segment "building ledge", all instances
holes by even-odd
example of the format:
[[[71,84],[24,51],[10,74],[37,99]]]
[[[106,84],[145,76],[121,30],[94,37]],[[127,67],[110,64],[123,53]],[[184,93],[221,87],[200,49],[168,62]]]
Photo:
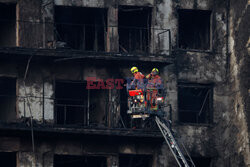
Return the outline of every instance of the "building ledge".
[[[20,56],[27,57],[31,56],[31,55],[35,57],[44,57],[44,58],[48,57],[53,58],[54,62],[63,61],[74,60],[85,59],[89,59],[113,61],[122,61],[153,62],[165,64],[172,64],[173,62],[173,58],[171,54],[170,55],[166,54],[142,54],[138,53],[134,54],[126,53],[104,52],[100,52],[84,51],[80,50],[64,49],[54,49],[34,48],[12,47],[0,47],[0,58],[4,58],[16,57],[20,58]]]
[[[138,138],[146,138],[150,140],[155,140],[153,139],[159,140],[163,140],[163,138],[160,132],[161,131],[156,131],[137,129],[128,129],[106,128],[92,128],[88,127],[88,128],[78,126],[70,127],[57,126],[41,124],[36,124],[33,126],[34,134],[37,136],[51,136],[49,137],[56,136],[93,136],[98,137],[96,136],[107,137],[111,137]],[[30,124],[22,123],[5,123],[1,122],[0,125],[0,134],[3,135],[20,136],[25,135],[31,132],[31,126],[28,125]]]

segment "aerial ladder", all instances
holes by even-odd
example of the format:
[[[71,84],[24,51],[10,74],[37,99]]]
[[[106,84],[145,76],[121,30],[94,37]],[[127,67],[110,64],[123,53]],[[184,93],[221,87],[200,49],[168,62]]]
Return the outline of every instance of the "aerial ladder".
[[[132,118],[139,118],[146,119],[151,116],[152,117],[153,117],[166,142],[170,149],[177,162],[180,167],[196,167],[185,147],[181,142],[182,146],[182,147],[179,146],[173,134],[173,132],[171,128],[171,122],[163,118],[164,114],[163,115],[164,101],[163,96],[158,93],[154,93],[155,90],[148,91],[136,90],[129,90],[128,105],[128,114],[130,114]],[[183,153],[187,153],[185,157]],[[152,94],[156,94],[153,97]]]
[[[184,146],[185,145],[182,145],[186,153],[187,157],[184,156],[179,146],[172,133],[170,128],[166,125],[170,125],[169,124],[164,122],[167,122],[161,118],[157,116],[155,116],[155,120],[165,140],[169,147],[177,162],[180,167],[195,167],[195,165],[192,160],[190,156]]]

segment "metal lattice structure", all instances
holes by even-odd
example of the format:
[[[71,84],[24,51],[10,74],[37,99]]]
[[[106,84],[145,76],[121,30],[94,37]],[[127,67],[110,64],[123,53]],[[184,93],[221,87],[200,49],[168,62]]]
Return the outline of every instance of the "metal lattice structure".
[[[180,167],[195,167],[195,165],[192,160],[190,156],[186,150],[185,148],[185,151],[188,157],[185,157],[179,146],[172,133],[166,122],[165,124],[165,121],[161,119],[157,116],[155,116],[155,120],[165,140],[169,147],[177,162]]]

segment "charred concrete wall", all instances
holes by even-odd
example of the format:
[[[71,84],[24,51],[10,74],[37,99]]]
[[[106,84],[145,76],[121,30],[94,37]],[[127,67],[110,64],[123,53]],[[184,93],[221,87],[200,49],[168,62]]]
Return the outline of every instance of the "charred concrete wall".
[[[159,144],[152,144],[148,145],[148,143],[140,142],[136,143],[128,141],[121,139],[118,141],[114,142],[114,139],[109,139],[107,140],[103,138],[102,140],[96,138],[91,140],[86,138],[78,139],[68,138],[60,139],[60,141],[53,139],[36,138],[35,154],[32,150],[31,142],[26,138],[21,138],[1,137],[0,152],[16,152],[17,162],[17,167],[26,166],[34,167],[32,166],[50,167],[54,167],[54,156],[57,155],[85,156],[101,156],[107,159],[107,166],[119,166],[119,156],[124,154],[131,155],[147,155],[152,157],[152,162],[153,166],[156,166],[155,161],[157,155],[156,151],[161,148]]]
[[[219,149],[216,146],[216,138],[214,133],[215,129],[211,128],[220,122],[219,116],[222,112],[227,110],[228,100],[223,96],[228,90],[225,83],[226,79],[226,62],[227,58],[226,51],[226,19],[222,16],[226,16],[226,9],[219,5],[214,1],[164,1],[156,6],[158,16],[156,20],[159,22],[159,25],[171,28],[173,47],[178,48],[179,36],[178,32],[179,18],[179,11],[184,9],[195,10],[204,10],[211,11],[210,20],[210,33],[211,38],[209,50],[196,50],[188,49],[180,50],[175,54],[176,58],[176,64],[165,68],[164,72],[168,79],[167,85],[169,101],[173,108],[173,120],[176,124],[175,127],[181,139],[190,152],[192,157],[208,157],[212,158],[211,165],[214,166],[221,166],[215,163],[219,159],[218,154]],[[205,84],[213,84],[213,123],[207,126],[200,124],[192,124],[180,125],[179,122],[178,109],[178,82]],[[159,166],[165,166],[166,161],[159,159]],[[163,155],[167,153],[162,150]]]
[[[180,135],[180,139],[194,157],[206,157],[211,158],[210,166],[249,166],[249,113],[249,73],[249,48],[248,29],[249,5],[248,1],[235,2],[231,1],[199,0],[160,1],[146,0],[122,0],[118,1],[112,0],[101,1],[97,0],[93,1],[83,0],[79,1],[59,0],[28,1],[22,0],[17,2],[17,19],[21,21],[17,26],[17,40],[18,46],[27,47],[44,48],[52,46],[55,39],[54,22],[54,6],[70,6],[104,8],[108,9],[107,17],[108,31],[107,29],[105,51],[117,52],[119,48],[118,19],[119,5],[131,6],[152,7],[152,18],[151,25],[154,30],[151,34],[150,53],[164,53],[171,46],[174,50],[173,55],[176,59],[175,65],[159,66],[161,76],[167,83],[167,98],[166,103],[171,104],[173,111],[172,118],[174,130]],[[53,123],[55,120],[54,116],[55,84],[55,80],[86,81],[87,77],[94,77],[102,79],[115,78],[122,78],[131,76],[129,67],[135,65],[145,74],[150,73],[151,69],[158,65],[148,63],[140,64],[135,62],[130,64],[126,62],[118,61],[116,65],[99,61],[76,62],[72,61],[47,62],[31,62],[24,88],[23,79],[27,62],[10,62],[1,64],[0,76],[17,77],[17,112],[18,118],[30,116],[28,101],[30,102],[31,110],[34,119],[41,122],[44,120]],[[208,84],[213,85],[212,120],[211,124],[180,124],[178,102],[178,86],[179,82],[191,84]],[[179,10],[198,11],[209,11],[209,26],[209,49],[179,48],[179,27]],[[131,151],[133,143],[126,146],[117,146],[114,152],[105,150],[101,152],[86,152],[78,149],[84,146],[79,143],[74,145],[63,141],[54,148],[48,140],[46,146],[36,145],[40,151],[35,159],[31,149],[20,151],[20,166],[28,164],[33,167],[35,162],[42,166],[54,166],[50,154],[82,154],[82,152],[89,154],[100,154],[111,153],[107,158],[117,160],[117,153],[129,153],[133,154],[140,153],[140,151]],[[164,143],[161,148],[149,153],[154,155],[153,166],[161,167],[177,165],[166,145]],[[112,111],[114,115],[109,115],[109,119],[119,117],[120,112],[118,104]],[[169,39],[169,34],[158,35],[167,29],[171,29],[171,45]],[[115,127],[118,121],[109,121],[108,127]],[[109,101],[114,101],[115,97],[109,97]],[[44,155],[49,161],[44,160]],[[29,22],[27,26],[25,20]]]
[[[108,79],[121,79],[125,82],[126,78],[132,77],[130,70],[127,66],[127,63],[117,63],[117,65],[113,65],[113,62],[108,62],[104,63],[100,61],[95,61],[95,63],[90,64],[89,59],[87,62],[65,61],[56,62],[52,61],[48,61],[46,64],[44,61],[38,61],[34,56],[29,63],[26,78],[24,84],[24,79],[25,71],[27,66],[28,58],[26,61],[14,62],[4,62],[1,66],[0,76],[16,78],[16,89],[17,102],[16,106],[17,112],[17,118],[26,117],[30,117],[30,110],[31,110],[33,118],[41,122],[45,120],[49,122],[53,122],[54,118],[55,84],[56,81],[81,82],[86,82],[89,77],[95,77],[97,82],[101,78],[104,82]],[[143,69],[141,64],[139,67],[143,73],[150,73],[150,69],[154,67],[150,64],[149,69]],[[115,93],[119,95],[120,90],[113,90],[108,94],[115,96],[110,99],[111,100],[116,97]],[[119,107],[117,108],[115,107],[117,111],[115,113],[119,115]],[[86,89],[86,85],[82,84],[82,89]],[[163,72],[161,75],[164,80],[165,78]],[[101,99],[104,101],[107,99]],[[159,69],[164,69],[160,67]],[[13,70],[8,70],[10,68]]]
[[[183,128],[187,130],[182,133],[187,146],[199,146],[196,148],[190,148],[191,153],[195,156],[204,156],[213,157],[211,162],[213,166],[249,166],[249,140],[248,131],[249,133],[247,110],[249,95],[248,91],[249,87],[246,83],[249,79],[248,74],[249,61],[246,55],[248,55],[249,39],[242,34],[247,34],[248,23],[245,19],[249,16],[249,5],[247,1],[242,1],[236,5],[235,3],[222,1],[207,1],[201,2],[193,1],[185,2],[180,1],[178,5],[180,9],[200,9],[212,11],[211,18],[211,52],[205,53],[201,51],[194,52],[190,51],[182,51],[177,54],[177,61],[176,68],[172,75],[176,73],[177,81],[181,81],[197,83],[213,83],[213,121],[212,128],[199,127],[199,129],[205,130],[208,134],[207,141],[204,133],[197,132],[197,127],[178,127],[178,132],[182,132]],[[207,143],[203,146],[210,146],[210,148],[203,148],[199,151],[198,147],[204,144],[198,144],[199,140]],[[178,120],[177,112],[174,119]],[[167,67],[168,72],[172,67]],[[190,139],[188,134],[193,134]],[[175,88],[176,83],[171,87]],[[204,155],[202,150],[206,150]],[[172,103],[177,104],[173,100]],[[175,111],[179,111],[177,107]],[[230,70],[227,69],[230,65]],[[233,136],[236,136],[233,141]],[[188,144],[189,141],[193,144]],[[204,138],[198,139],[202,136]]]
[[[53,93],[53,89],[50,81],[46,75],[46,67],[42,72],[40,68],[35,68],[31,67],[34,71],[28,74],[27,80],[25,80],[25,87],[24,84],[24,78],[26,63],[28,63],[23,61],[21,62],[5,62],[1,67],[1,76],[8,77],[16,79],[16,91],[15,95],[17,100],[15,105],[16,107],[16,118],[26,117],[30,117],[29,105],[30,107],[33,118],[42,122],[43,118],[49,121],[53,121],[53,99],[52,97]],[[40,73],[40,75],[36,74]]]
[[[249,166],[250,163],[249,158],[249,90],[249,37],[244,34],[249,34],[249,24],[247,20],[249,17],[249,1],[238,1],[237,3],[233,1],[228,1],[226,5],[228,10],[228,34],[228,46],[229,51],[228,56],[228,85],[230,89],[228,98],[229,104],[226,111],[221,115],[220,121],[218,125],[218,129],[217,134],[221,134],[221,141],[219,141],[221,147],[221,155],[223,162],[219,162],[225,166]]]
[[[25,1],[19,1],[17,4],[17,20],[19,20],[19,22],[17,28],[18,35],[17,36],[18,46],[26,47],[33,48],[31,47],[35,47],[37,48],[42,47],[42,27],[40,23],[41,23],[41,1],[27,1],[23,0]],[[30,33],[25,32],[27,31],[28,29]]]
[[[24,88],[24,74],[26,69],[27,61],[9,62],[5,62],[1,67],[0,76],[4,76],[17,78],[17,119],[24,117],[30,117],[30,112],[31,112],[34,120],[39,124],[43,123],[44,120],[47,123],[53,123],[55,120],[54,115],[55,87],[55,80],[75,82],[85,81],[87,77],[95,77],[100,79],[117,78],[123,78],[130,75],[130,71],[127,67],[126,63],[122,63],[111,68],[106,68],[111,65],[110,63],[96,62],[91,65],[87,62],[63,62],[50,62],[39,61],[35,58],[32,58],[29,65],[29,68]],[[153,166],[156,166],[157,152],[160,148],[160,143],[148,143],[136,142],[122,138],[116,140],[112,139],[104,140],[99,137],[89,139],[85,138],[80,140],[73,138],[58,139],[38,137],[35,136],[35,154],[32,150],[31,139],[26,136],[14,138],[10,137],[0,137],[0,152],[11,152],[16,153],[17,161],[16,160],[17,166],[50,166],[54,166],[54,155],[88,156],[92,157],[97,155],[107,159],[107,166],[119,166],[119,157],[121,154],[130,155],[149,155],[152,159]],[[110,127],[116,127],[118,117],[114,115],[110,117]],[[119,115],[118,106],[113,112],[117,115]],[[11,67],[11,71],[7,70]],[[145,73],[150,71],[142,71]]]
[[[235,166],[248,165],[249,150],[248,129],[248,122],[246,114],[246,107],[248,97],[247,92],[248,87],[246,84],[247,78],[247,66],[242,63],[241,66],[242,71],[241,78],[245,79],[242,83],[241,88],[236,90],[244,89],[245,95],[238,95],[233,101],[242,97],[245,97],[241,105],[238,105],[238,110],[242,107],[240,114],[243,121],[236,121],[236,125],[232,124],[231,119],[235,120],[237,116],[233,114],[235,110],[231,108],[231,84],[227,82],[228,76],[227,68],[229,63],[228,54],[228,33],[227,26],[228,20],[227,2],[217,1],[186,1],[170,2],[166,1],[163,3],[159,3],[156,7],[157,14],[156,23],[159,18],[159,25],[170,27],[172,35],[173,47],[178,47],[178,19],[178,10],[183,9],[206,10],[212,11],[211,16],[211,49],[209,52],[200,50],[196,51],[188,50],[180,50],[176,55],[176,67],[167,66],[164,72],[168,79],[168,91],[169,103],[171,103],[174,111],[176,111],[173,115],[173,120],[178,121],[178,113],[177,96],[178,92],[177,83],[181,81],[192,83],[213,83],[213,119],[212,128],[200,125],[196,126],[177,126],[179,134],[193,156],[204,157],[212,157],[211,166],[226,166],[230,165]],[[241,48],[245,50],[237,53],[240,58],[231,59],[231,68],[236,68],[235,63],[235,59],[249,63],[247,59],[243,55],[248,55],[247,51],[248,43],[248,37],[243,38],[246,33],[248,25],[244,20],[247,16],[248,6],[247,2],[242,2],[240,7],[244,10],[243,15],[239,10],[237,15],[243,17],[239,19],[243,30],[235,30],[236,18],[236,7],[231,10],[230,13],[234,19],[231,24],[232,37],[233,39],[235,34],[242,37],[238,40],[242,40],[246,43],[239,42],[238,47],[231,47],[230,51]],[[245,162],[240,163],[241,156],[237,156],[238,160],[224,160],[227,156],[231,157],[229,153],[236,155],[240,151]],[[238,147],[229,151],[224,148],[230,148],[223,143],[228,140],[231,145],[238,143]],[[229,139],[231,135],[242,136],[233,141]],[[159,158],[159,165],[166,163],[168,161]],[[235,129],[241,129],[238,135]],[[241,82],[237,78],[235,82]],[[218,134],[223,134],[220,138]],[[160,13],[169,13],[165,15]],[[167,153],[162,150],[163,154]],[[164,18],[167,21],[163,22]],[[232,74],[234,76],[239,74]]]
[[[31,48],[36,48],[49,47],[54,39],[54,24],[53,20],[54,20],[53,14],[54,6],[54,1],[52,0],[27,1],[23,0],[19,1],[15,0],[1,0],[0,3],[6,4],[10,4],[15,5],[16,10],[15,15],[16,22],[14,22],[14,28],[9,29],[10,31],[6,34],[9,34],[8,40],[12,40],[9,44],[2,45],[8,47],[13,46],[17,46]],[[8,18],[4,18],[0,21],[7,20],[11,20]],[[15,43],[12,39],[14,37],[16,38]]]

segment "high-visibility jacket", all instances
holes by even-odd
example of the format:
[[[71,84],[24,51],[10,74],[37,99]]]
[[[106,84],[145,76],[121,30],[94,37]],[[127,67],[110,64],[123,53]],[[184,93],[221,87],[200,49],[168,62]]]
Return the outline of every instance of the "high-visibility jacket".
[[[144,79],[145,76],[140,72],[136,72],[135,74],[134,72],[134,79],[140,80],[138,79]]]
[[[136,90],[138,86],[138,84],[142,84],[138,87],[143,87],[144,80],[143,82],[143,80],[145,76],[140,72],[136,72],[135,74],[134,72],[134,78],[132,82],[131,81],[131,85],[135,87]]]
[[[150,89],[159,88],[161,86],[162,82],[161,77],[158,75],[147,75],[147,77],[145,78],[150,79],[148,81],[147,88]]]

